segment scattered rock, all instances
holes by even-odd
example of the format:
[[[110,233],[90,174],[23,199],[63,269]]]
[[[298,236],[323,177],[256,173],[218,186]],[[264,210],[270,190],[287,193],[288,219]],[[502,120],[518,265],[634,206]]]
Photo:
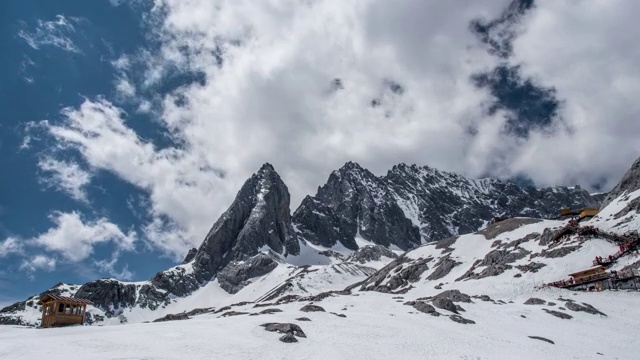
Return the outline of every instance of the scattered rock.
[[[347,260],[364,264],[371,261],[379,261],[383,257],[394,259],[398,258],[397,254],[385,247],[380,245],[370,245],[361,247],[354,253]]]
[[[450,311],[457,314],[458,312],[456,306],[450,299],[446,298],[437,298],[433,299],[432,303],[435,307]]]
[[[266,323],[261,325],[267,331],[272,332],[276,332],[284,334],[291,334],[300,337],[306,338],[306,334],[303,331],[298,325],[290,323]]]
[[[556,344],[553,341],[542,337],[536,336],[528,336],[529,338],[539,340],[550,343],[551,344]]]
[[[188,312],[186,312],[186,315],[191,316],[199,315],[201,314],[214,312],[215,308],[211,307],[212,308],[197,308],[192,310]]]
[[[279,340],[285,343],[294,343],[298,342],[298,341],[294,335],[289,333],[288,333],[279,338]]]
[[[522,276],[522,274],[520,273],[516,274],[512,277],[517,278],[521,278]]]
[[[526,305],[545,305],[546,303],[546,301],[538,298],[529,298],[528,300],[523,303]]]
[[[162,317],[152,321],[155,322],[164,322],[168,321],[185,320],[190,319],[188,315],[185,314],[187,313],[180,313],[178,314],[169,314],[163,317]]]
[[[221,312],[226,311],[231,309],[231,306],[225,306],[213,312],[216,314]]]
[[[519,315],[523,318],[526,318],[526,316],[524,315]]]
[[[345,318],[348,317],[344,314],[340,314],[332,312],[330,312],[330,313],[339,317]]]
[[[595,308],[593,306],[586,303],[582,303],[582,305],[579,304],[574,302],[565,302],[565,307],[572,311],[579,312],[584,312],[595,315],[598,314],[598,315],[607,316],[607,315],[601,312]]]
[[[317,305],[309,304],[304,306],[300,309],[300,311],[305,312],[325,312],[325,309]]]
[[[450,273],[451,270],[456,266],[462,264],[461,262],[457,262],[449,258],[449,254],[445,256],[440,258],[438,262],[435,264],[435,268],[433,272],[426,278],[429,280],[436,280],[442,278]]]
[[[310,321],[312,320],[306,317],[299,317],[301,318],[296,318],[296,320],[301,321]]]
[[[483,301],[494,301],[487,295],[480,295],[478,296],[472,296],[475,298],[479,299]]]
[[[475,321],[467,319],[464,318],[459,315],[452,315],[448,317],[452,320],[452,321],[463,324],[475,324]]]
[[[229,311],[227,312],[222,314],[221,316],[223,317],[236,316],[240,315],[244,315],[248,314],[247,312]]]
[[[283,311],[281,309],[273,308],[268,308],[270,309],[265,309],[259,312],[259,314],[269,314],[281,312]]]
[[[546,264],[537,262],[530,262],[525,265],[521,265],[515,266],[517,269],[523,272],[530,272],[535,273],[542,268],[546,266]]]
[[[562,312],[554,310],[543,309],[541,309],[547,313],[559,318],[564,319],[570,319],[574,318],[572,316]]]
[[[448,299],[453,302],[457,302],[472,303],[471,298],[469,295],[462,293],[458,290],[448,290],[440,293],[432,297],[419,298],[418,300],[434,300],[440,298]]]
[[[405,303],[405,305],[409,305],[414,307],[417,310],[421,312],[429,314],[433,316],[438,316],[440,315],[435,309],[433,306],[422,301],[412,301]]]
[[[455,304],[455,307],[457,311],[459,311],[466,312],[465,308],[464,310],[460,305]]]
[[[553,302],[549,302],[548,301],[547,306],[554,306],[557,304]]]

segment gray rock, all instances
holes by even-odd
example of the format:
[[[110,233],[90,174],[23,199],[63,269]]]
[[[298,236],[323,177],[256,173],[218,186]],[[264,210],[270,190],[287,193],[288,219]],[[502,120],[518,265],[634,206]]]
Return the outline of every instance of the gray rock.
[[[215,308],[211,307],[212,308],[197,308],[187,312],[185,314],[189,316],[193,316],[207,313],[211,313],[215,311]]]
[[[546,301],[542,299],[536,298],[529,298],[528,300],[523,303],[526,305],[545,305],[546,303]]]
[[[299,317],[301,318],[296,318],[296,320],[301,321],[310,321],[312,320],[306,317]]]
[[[233,311],[229,311],[222,314],[221,317],[225,317],[236,316],[249,314],[246,312]]]
[[[307,304],[300,309],[300,311],[305,312],[325,312],[325,309],[317,305],[309,304]]]
[[[306,334],[303,331],[298,325],[290,323],[266,323],[261,325],[267,331],[272,332],[276,332],[284,334],[296,335],[294,336],[306,338]]]
[[[372,261],[378,261],[385,257],[395,259],[399,257],[392,251],[382,246],[378,245],[368,245],[360,248],[353,254],[347,259],[350,261],[357,262],[363,264]]]
[[[441,315],[435,310],[435,308],[431,305],[422,301],[411,301],[404,304],[408,305],[413,306],[415,309],[421,312],[432,315],[433,316],[437,316]]]
[[[461,264],[461,262],[457,262],[449,258],[449,254],[445,256],[440,258],[438,262],[435,264],[435,268],[433,272],[426,278],[429,280],[437,280],[449,274],[452,269],[456,266]]]
[[[75,296],[79,298],[83,298],[92,301],[95,306],[104,310],[113,310],[118,312],[126,308],[130,308],[136,303],[137,297],[137,292],[136,285],[132,284],[124,284],[116,280],[104,279],[89,282],[80,287]]]
[[[566,308],[572,311],[579,312],[585,312],[590,314],[597,315],[607,316],[607,315],[601,312],[591,305],[586,303],[582,303],[582,305],[575,302],[566,302],[565,305]]]
[[[186,264],[192,261],[195,257],[197,253],[197,248],[191,248],[185,257],[182,263],[182,264]]]
[[[178,314],[169,314],[163,317],[162,317],[152,321],[155,322],[163,322],[181,320],[185,320],[190,319],[188,315],[185,313],[180,313]]]
[[[432,304],[436,307],[442,309],[450,311],[457,314],[459,312],[458,311],[455,304],[450,300],[446,298],[436,298],[432,300]]]
[[[567,246],[558,248],[550,249],[552,250],[546,249],[544,249],[540,254],[541,257],[552,258],[556,258],[563,257],[579,249],[580,249],[580,245],[575,245],[577,246]]]
[[[272,256],[262,253],[261,253],[242,261],[233,261],[228,264],[218,272],[217,277],[220,287],[231,294],[235,294],[244,287],[249,284],[249,279],[267,274],[277,267],[278,263]]]
[[[450,301],[455,302],[471,303],[471,297],[468,295],[460,292],[459,290],[454,289],[452,290],[447,290],[438,294],[431,298],[436,299],[440,299],[440,298],[452,300]]]
[[[468,319],[466,319],[459,315],[452,315],[448,317],[452,320],[452,321],[463,324],[475,324],[475,321]]]
[[[559,318],[564,319],[570,319],[574,318],[572,316],[562,312],[554,310],[543,309],[541,309],[547,313]]]
[[[639,189],[640,189],[640,158],[638,158],[631,167],[625,174],[619,183],[609,192],[607,196],[601,204],[601,208],[605,207],[620,196],[626,193],[630,193]]]
[[[270,309],[265,309],[259,312],[259,314],[270,314],[275,313],[282,312],[282,310],[277,308],[268,308]]]
[[[520,265],[516,266],[517,269],[523,272],[530,272],[535,273],[542,268],[546,266],[546,264],[537,262],[530,262],[525,265]]]
[[[480,295],[478,296],[474,296],[474,298],[480,299],[480,300],[489,302],[492,301],[494,301],[487,295]]]
[[[419,280],[421,275],[428,269],[427,263],[433,259],[431,258],[424,259],[420,258],[416,260],[402,256],[393,261],[372,275],[363,282],[361,286],[361,291],[375,291],[387,293],[391,293],[400,288],[405,287]],[[383,280],[387,283],[382,284]]]
[[[556,344],[551,340],[547,339],[543,337],[535,336],[528,336],[529,338],[539,340],[550,343],[551,344]]]
[[[298,341],[294,335],[289,333],[288,333],[279,338],[280,341],[287,343],[294,343],[298,342]]]

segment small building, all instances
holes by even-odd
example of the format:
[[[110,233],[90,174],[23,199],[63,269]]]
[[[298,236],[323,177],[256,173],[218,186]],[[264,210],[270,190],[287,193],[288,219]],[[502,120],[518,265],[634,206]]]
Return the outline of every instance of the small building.
[[[595,216],[599,213],[599,209],[595,208],[583,208],[579,210],[579,212],[580,218],[591,217]]]
[[[573,279],[573,283],[577,284],[590,282],[603,279],[607,279],[608,275],[604,266],[599,265],[593,267],[570,274],[568,275]]]
[[[559,210],[559,214],[561,217],[566,216],[573,215],[575,214],[573,210],[570,208],[563,208]]]
[[[492,218],[491,223],[494,224],[505,220],[509,218],[505,216],[497,216]]]
[[[86,312],[86,305],[93,305],[93,303],[86,299],[60,296],[51,294],[45,294],[37,304],[42,306],[42,315],[41,328],[63,326],[71,325],[83,325]]]

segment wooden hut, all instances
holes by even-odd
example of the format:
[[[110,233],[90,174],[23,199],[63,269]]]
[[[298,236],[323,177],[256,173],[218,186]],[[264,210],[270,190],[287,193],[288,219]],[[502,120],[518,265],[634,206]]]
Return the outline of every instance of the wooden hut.
[[[559,213],[561,217],[564,216],[574,215],[575,214],[573,210],[570,208],[563,208],[559,210]]]
[[[93,303],[86,299],[60,296],[51,294],[45,294],[37,304],[42,306],[42,316],[41,327],[45,328],[50,327],[83,324],[87,305],[93,305]]]

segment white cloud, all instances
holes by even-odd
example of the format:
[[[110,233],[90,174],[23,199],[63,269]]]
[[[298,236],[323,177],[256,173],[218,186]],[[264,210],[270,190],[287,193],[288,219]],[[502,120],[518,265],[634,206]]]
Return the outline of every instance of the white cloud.
[[[53,46],[69,52],[78,53],[82,51],[76,46],[71,38],[71,34],[75,33],[76,30],[74,24],[80,23],[80,19],[72,17],[66,17],[62,15],[57,15],[55,20],[46,21],[41,19],[37,19],[37,25],[33,31],[20,30],[18,36],[24,40],[30,47],[37,50],[44,46]]]
[[[162,49],[156,52],[144,50],[113,62],[119,77],[136,68],[131,62],[144,63],[146,71],[131,88],[152,89],[174,68],[203,74],[206,81],[183,86],[164,96],[157,118],[181,147],[159,148],[141,138],[127,123],[129,115],[105,99],[86,99],[80,107],[64,109],[64,122],[48,126],[50,132],[60,143],[76,148],[92,168],[107,170],[148,193],[152,220],[143,231],[153,245],[175,256],[182,256],[188,247],[198,245],[214,221],[228,207],[243,181],[267,161],[273,163],[292,191],[292,207],[326,180],[329,173],[350,159],[380,174],[400,162],[423,164],[472,176],[492,174],[507,177],[524,171],[543,185],[575,180],[587,186],[594,177],[621,172],[630,164],[630,156],[639,151],[638,142],[620,141],[621,155],[614,162],[609,160],[616,152],[604,150],[620,135],[624,139],[638,138],[640,131],[629,119],[639,113],[630,94],[637,93],[637,76],[626,55],[636,34],[632,31],[618,39],[605,25],[619,20],[626,29],[637,29],[632,21],[619,18],[625,7],[601,2],[544,2],[528,16],[514,44],[513,63],[522,63],[525,73],[549,86],[555,86],[566,105],[561,115],[575,129],[550,135],[533,132],[528,140],[514,139],[504,133],[505,114],[486,115],[485,106],[491,95],[471,85],[470,76],[493,68],[499,60],[489,55],[468,28],[472,18],[496,18],[509,2],[384,1],[380,0],[263,1],[157,0],[148,22]],[[605,88],[584,87],[592,76],[605,77]],[[607,126],[607,111],[626,116],[612,128]],[[595,46],[570,27],[569,23],[597,40]],[[403,87],[402,95],[388,88],[391,81]],[[602,143],[592,136],[606,127]],[[604,89],[613,86],[615,99],[606,96]],[[115,86],[122,93],[133,92],[126,86]],[[469,134],[468,126],[477,127],[477,136]],[[503,167],[495,170],[496,158],[502,159]],[[339,77],[343,90],[331,85]],[[148,111],[150,99],[140,99]],[[597,19],[598,7],[607,11]],[[626,72],[632,75],[629,81],[621,76]],[[598,96],[585,96],[593,89]]]
[[[66,260],[73,262],[81,261],[89,257],[93,252],[95,245],[106,243],[111,243],[115,245],[118,251],[124,250],[133,251],[136,238],[136,234],[132,231],[125,233],[116,225],[102,218],[92,222],[84,222],[76,212],[66,213],[58,212],[50,216],[55,225],[46,232],[39,235],[29,241],[31,245],[38,245],[49,251],[60,253]]]
[[[64,161],[60,161],[50,157],[44,157],[39,160],[38,165],[40,169],[47,173],[47,177],[42,180],[48,185],[59,189],[78,201],[88,202],[85,186],[89,184],[91,180],[91,174],[83,169],[76,163]]]
[[[57,262],[55,258],[50,257],[43,255],[36,255],[28,259],[23,260],[22,265],[21,263],[20,269],[29,273],[32,273],[38,270],[49,271],[49,272],[55,270]]]
[[[116,279],[126,281],[132,280],[134,275],[128,268],[126,264],[119,272],[115,267],[119,257],[119,252],[115,252],[110,260],[105,259],[97,261],[94,261],[94,263],[98,268],[101,271],[108,274]]]
[[[4,241],[0,242],[0,258],[5,257],[11,254],[19,254],[23,253],[24,247],[22,242],[18,238],[12,237],[7,237]]]

